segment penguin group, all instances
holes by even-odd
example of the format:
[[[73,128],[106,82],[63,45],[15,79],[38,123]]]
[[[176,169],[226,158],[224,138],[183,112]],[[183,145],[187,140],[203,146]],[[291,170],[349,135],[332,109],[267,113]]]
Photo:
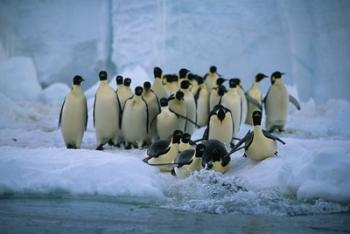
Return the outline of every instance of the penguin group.
[[[216,66],[211,66],[208,72],[203,76],[198,75],[185,68],[181,68],[177,74],[163,74],[161,67],[154,67],[153,72],[154,78],[153,82],[145,81],[142,86],[136,86],[133,91],[130,86],[132,79],[121,75],[115,76],[116,90],[112,88],[108,82],[108,75],[106,71],[99,71],[99,85],[95,95],[93,109],[93,124],[96,131],[96,150],[103,150],[106,144],[117,147],[147,149],[143,161],[152,166],[156,166],[162,171],[170,171],[179,178],[186,178],[193,172],[205,168],[225,173],[228,169],[231,154],[241,149],[245,151],[244,156],[254,160],[259,161],[277,154],[277,142],[285,143],[271,133],[275,131],[284,131],[286,126],[289,101],[300,111],[300,105],[296,98],[288,94],[282,78],[284,73],[277,71],[272,73],[270,78],[271,84],[264,99],[260,87],[260,82],[269,76],[261,73],[255,75],[251,88],[245,92],[239,78],[226,79],[217,72]],[[71,90],[64,99],[59,116],[59,123],[66,148],[80,149],[88,118],[87,100],[80,86],[84,79],[78,75],[73,77],[73,82]],[[241,139],[237,138],[243,123],[253,126],[251,130]],[[205,130],[202,139],[193,140],[191,137],[195,130],[203,127]],[[263,108],[265,112],[265,130],[261,127]]]

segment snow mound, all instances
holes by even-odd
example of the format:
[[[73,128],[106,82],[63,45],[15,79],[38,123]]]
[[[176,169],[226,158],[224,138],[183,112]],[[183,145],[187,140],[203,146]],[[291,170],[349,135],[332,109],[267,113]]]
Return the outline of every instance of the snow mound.
[[[50,102],[57,103],[62,103],[66,95],[69,93],[70,89],[66,84],[62,83],[55,83],[51,85],[43,90],[40,95],[41,100],[42,100],[45,102],[52,103]]]

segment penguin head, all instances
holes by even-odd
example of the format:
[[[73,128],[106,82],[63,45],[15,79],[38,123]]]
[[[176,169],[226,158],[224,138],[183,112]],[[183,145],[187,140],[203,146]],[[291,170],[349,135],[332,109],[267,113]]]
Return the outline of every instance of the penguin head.
[[[179,71],[179,78],[181,79],[186,78],[186,76],[189,71],[189,70],[185,68],[181,68]]]
[[[135,89],[135,95],[137,96],[141,96],[143,91],[143,88],[141,86],[137,86]]]
[[[125,78],[124,80],[124,84],[123,82],[124,86],[129,87],[130,87],[131,81],[131,79],[129,78]]]
[[[181,140],[182,142],[187,144],[188,143],[190,142],[191,136],[189,133],[184,133],[182,136]]]
[[[116,84],[118,85],[122,85],[123,83],[123,77],[121,75],[117,75],[119,76],[116,76]]]
[[[262,114],[261,111],[254,111],[252,115],[253,122],[254,126],[261,125]]]
[[[200,85],[204,83],[203,77],[202,77],[198,75],[196,75],[195,79],[196,79],[198,84]]]
[[[162,74],[162,72],[161,68],[157,67],[154,67],[153,74],[154,72],[154,77],[157,78],[161,78]]]
[[[240,83],[241,82],[240,79],[236,78],[233,78],[229,80],[229,84],[230,88],[234,88],[238,86]]]
[[[198,144],[196,147],[196,152],[195,157],[199,158],[199,157],[201,158],[205,151],[205,147],[206,148],[204,144],[200,143],[202,144]]]
[[[74,76],[73,80],[73,84],[76,85],[80,85],[83,80],[84,82],[84,80],[81,76],[77,75],[75,76]]]
[[[180,84],[181,89],[185,89],[184,90],[188,89],[190,85],[190,81],[188,80],[182,80]]]
[[[226,90],[225,86],[221,85],[218,87],[217,94],[222,97],[226,92]]]
[[[219,87],[221,85],[226,81],[228,80],[224,78],[219,77],[221,78],[218,78],[216,81],[216,83]]]
[[[107,72],[103,70],[99,72],[99,77],[100,81],[105,80],[107,80]]]
[[[220,105],[219,109],[217,113],[217,116],[220,121],[223,121],[225,117],[225,111],[223,107],[223,106]]]
[[[179,143],[183,134],[184,133],[180,130],[176,130],[173,132],[172,143]]]
[[[262,73],[258,73],[255,77],[255,81],[258,82],[259,82],[265,78],[268,77],[268,76]]]
[[[188,73],[187,78],[188,76],[188,80],[192,81],[195,80],[195,75],[192,73]]]
[[[285,74],[285,73],[278,71],[276,71],[271,74],[271,79],[279,79],[283,77],[281,76]]]
[[[217,67],[215,66],[211,66],[209,69],[210,73],[216,73],[217,71]]]
[[[145,81],[147,82],[144,82],[143,87],[145,91],[146,91],[150,90],[151,86],[151,83],[149,81]]]
[[[160,106],[163,107],[164,107],[168,106],[168,99],[163,97],[163,98],[160,99]]]
[[[180,101],[184,99],[184,93],[180,90],[176,92],[175,97],[176,99]]]

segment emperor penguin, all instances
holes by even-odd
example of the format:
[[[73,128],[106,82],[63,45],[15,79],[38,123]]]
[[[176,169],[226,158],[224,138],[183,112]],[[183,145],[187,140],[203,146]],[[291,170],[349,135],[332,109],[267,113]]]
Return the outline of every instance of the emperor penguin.
[[[196,127],[195,125],[196,121],[196,106],[193,94],[192,93],[189,89],[190,87],[190,81],[185,79],[181,81],[180,86],[181,89],[180,89],[184,94],[184,101],[186,105],[186,116],[187,118],[185,126],[185,130],[184,132],[191,134],[195,131]]]
[[[248,105],[247,100],[243,87],[239,78],[236,78],[238,82],[238,92],[240,96],[241,100],[241,117],[240,121],[241,125],[245,122],[247,114],[248,109]]]
[[[122,143],[123,139],[122,140],[121,122],[122,116],[121,118],[122,112],[122,107],[120,102],[119,93],[121,88],[122,90],[124,80],[123,76],[119,75],[117,75],[115,81],[116,79],[116,86],[117,84],[116,91],[118,109],[120,114],[118,125],[119,131],[119,136],[117,138],[116,146],[120,147],[120,143]]]
[[[241,141],[234,146],[229,154],[230,154],[240,149],[244,148],[245,150],[244,156],[256,161],[260,161],[273,156],[277,155],[277,141],[282,142],[280,143],[285,144],[285,142],[269,133],[268,131],[262,130],[261,125],[262,114],[261,111],[254,111],[252,115],[253,122],[254,128],[253,126],[253,131],[250,131],[240,140]],[[244,142],[244,147],[238,148],[240,147]]]
[[[194,97],[195,97],[196,106],[197,114],[197,124],[201,127],[205,126],[206,125],[208,121],[209,111],[209,92],[203,80],[203,78],[198,76],[197,79],[198,84],[199,86],[197,92]]]
[[[168,104],[169,106],[169,110],[175,114],[176,114],[177,118],[177,125],[176,129],[183,131],[185,131],[186,124],[187,118],[187,108],[186,104],[184,100],[184,93],[180,90],[179,90],[174,94],[170,95]]]
[[[231,112],[230,110],[222,105],[217,105],[211,112],[209,117],[208,126],[206,130],[203,138],[205,139],[212,140],[214,139],[219,141],[223,143],[226,147],[230,147],[233,136],[233,124]]]
[[[180,153],[188,149],[192,148],[191,141],[191,135],[187,133],[183,133],[183,134],[180,141],[179,146],[179,153]]]
[[[228,153],[224,144],[220,141],[214,139],[212,140],[202,141],[205,146],[205,150],[202,156],[202,167],[206,169],[211,169],[218,172],[225,173],[229,168],[229,163],[231,159]]]
[[[238,85],[240,80],[236,79],[230,79],[229,84],[230,88],[229,89],[224,95],[221,102],[222,105],[230,110],[232,117],[232,127],[233,134],[232,132],[232,137],[236,138],[238,135],[240,129],[241,123],[242,114],[241,107],[241,98],[239,92],[240,89]]]
[[[178,78],[179,76],[179,82],[180,82],[185,79],[187,79],[190,72],[189,70],[185,68],[181,68],[179,71]]]
[[[135,148],[137,146],[140,150],[146,142],[149,130],[148,120],[149,116],[149,112],[147,103],[142,96],[143,89],[140,85],[135,88],[135,95],[134,95],[126,101],[123,109],[122,124],[122,130],[124,135],[125,141],[125,149],[130,149],[132,144]]]
[[[118,123],[119,123],[120,114],[118,106],[118,102],[116,94],[114,90],[109,86],[107,78],[107,71],[100,71],[99,75],[100,83],[95,96],[93,114],[93,122],[96,130],[97,150],[103,150],[103,146],[107,143],[115,145],[118,143],[119,131]]]
[[[272,132],[277,129],[280,131],[284,131],[287,119],[288,109],[288,105],[289,101],[295,105],[298,110],[300,110],[300,105],[296,99],[290,95],[288,95],[288,92],[283,82],[282,77],[283,73],[277,71],[271,74],[271,85],[266,96],[265,96],[264,100],[266,116],[266,126],[265,126],[268,131]]]
[[[198,144],[195,149],[188,149],[182,152],[178,155],[177,156],[174,161],[174,174],[175,174],[177,178],[184,179],[188,177],[195,171],[199,171],[203,168],[202,165],[202,156],[205,151],[205,145],[203,144]]]
[[[175,74],[166,74],[165,76],[164,74],[163,84],[165,88],[169,93],[169,95],[176,93],[176,92],[179,88],[179,79],[177,75]]]
[[[216,66],[212,66],[209,68],[209,72],[204,76],[205,83],[207,86],[207,88],[210,92],[213,88],[217,87],[217,79],[220,77],[218,73],[217,72],[217,68]]]
[[[120,102],[121,108],[122,106],[122,112],[126,101],[127,100],[134,95],[130,87],[131,83],[132,82],[130,78],[125,78],[123,82],[123,83],[118,90],[118,98]]]
[[[260,81],[267,77],[269,77],[262,73],[258,73],[255,77],[254,81],[252,85],[248,91],[247,90],[246,95],[248,106],[247,114],[246,116],[245,123],[249,125],[253,125],[252,118],[252,113],[257,110],[263,111],[262,110],[262,102],[263,98],[262,93],[260,87]]]
[[[164,140],[170,138],[172,135],[174,130],[177,129],[178,125],[178,118],[175,113],[169,110],[168,103],[168,99],[166,98],[161,98],[160,100],[161,112],[157,115],[155,121],[157,122],[151,121],[151,125],[152,125],[156,124],[157,134],[160,140]]]
[[[144,90],[142,94],[143,99],[146,101],[148,108],[148,115],[149,113],[148,122],[149,133],[148,136],[147,143],[150,143],[157,139],[157,132],[156,125],[152,124],[151,126],[151,122],[160,112],[160,108],[159,101],[157,96],[151,88],[151,83],[147,81],[143,83],[143,86]]]
[[[197,91],[198,91],[199,85],[197,80],[198,78],[196,77],[198,76],[191,73],[188,73],[188,77],[187,75],[189,82],[190,80],[190,91],[191,91],[193,96],[196,95]]]
[[[225,87],[226,86],[220,85],[216,88],[213,88],[211,92],[210,91],[209,104],[209,111],[213,110],[216,105],[221,104],[222,98],[226,92],[227,91]],[[223,78],[219,78],[219,80],[221,79]]]
[[[156,166],[162,171],[171,171],[171,167],[168,166],[172,164],[178,153],[179,145],[180,140],[182,136],[182,131],[178,130],[175,130],[171,139],[169,140],[160,140],[155,142],[150,145],[146,152],[146,156],[143,160],[143,161],[152,166]]]
[[[76,149],[80,148],[80,147],[84,133],[87,127],[88,114],[87,105],[87,101],[85,96],[82,90],[80,85],[84,80],[81,76],[77,75],[73,79],[73,84],[71,90],[65,98],[61,108],[59,119],[59,127],[61,127],[61,130],[66,147]]]
[[[119,88],[120,90],[120,87],[124,85],[123,84],[124,79],[122,75],[117,75],[116,78],[115,77],[117,88],[116,86],[116,91],[117,93]]]
[[[154,81],[153,81],[151,89],[154,91],[158,98],[159,99],[164,98],[162,97],[168,98],[169,94],[169,93],[165,88],[163,85],[162,79],[162,72],[161,68],[157,67],[154,67],[153,71],[154,75]]]

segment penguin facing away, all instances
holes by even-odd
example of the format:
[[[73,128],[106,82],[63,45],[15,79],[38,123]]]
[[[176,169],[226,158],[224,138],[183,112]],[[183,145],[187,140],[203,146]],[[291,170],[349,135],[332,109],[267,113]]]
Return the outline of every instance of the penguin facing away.
[[[155,123],[153,122],[155,121],[151,121],[151,125],[152,125],[156,124],[157,134],[160,140],[164,140],[170,138],[172,135],[174,130],[177,129],[178,125],[178,117],[174,113],[169,110],[168,103],[168,99],[166,98],[161,98],[160,100],[161,112],[156,116]]]
[[[154,67],[153,74],[154,72],[154,81],[153,81],[151,89],[154,91],[158,98],[159,99],[164,98],[162,97],[168,98],[169,94],[168,92],[163,85],[162,79],[162,72],[161,68],[157,67]]]
[[[295,106],[300,111],[300,105],[295,98],[289,95],[287,90],[283,82],[282,77],[283,73],[276,71],[271,76],[271,80],[272,82],[267,94],[264,99],[265,110],[266,114],[266,129],[271,132],[277,129],[280,131],[284,131],[287,119],[288,109],[288,104],[290,100]]]
[[[103,150],[103,146],[107,143],[114,145],[118,143],[119,132],[119,128],[118,126],[120,115],[117,102],[117,98],[114,90],[109,86],[107,78],[107,72],[102,70],[99,74],[100,84],[95,95],[93,115],[93,122],[96,130],[97,150]]]
[[[269,77],[262,73],[258,73],[255,77],[252,85],[248,91],[246,92],[246,96],[248,104],[248,108],[245,123],[249,125],[253,125],[252,117],[252,113],[257,110],[262,111],[262,104],[263,98],[262,93],[260,87],[260,81],[267,77]]]
[[[141,149],[146,142],[149,130],[148,127],[149,127],[148,123],[149,113],[148,106],[146,102],[142,97],[143,89],[140,85],[135,88],[135,95],[134,95],[126,101],[123,109],[122,124],[122,130],[124,135],[125,141],[125,149],[130,149],[132,145]]]
[[[86,130],[87,127],[88,114],[87,107],[87,101],[85,96],[79,84],[85,80],[81,76],[77,75],[73,79],[73,83],[72,88],[65,98],[61,108],[59,119],[59,126],[61,130],[66,147],[76,149],[80,148],[85,129]]]
[[[202,156],[205,151],[205,145],[203,144],[198,144],[195,149],[188,149],[184,151],[177,156],[174,161],[174,174],[175,174],[177,178],[184,179],[188,177],[195,171],[199,171],[203,168],[202,165]]]
[[[184,94],[180,89],[179,92],[178,90],[174,96],[174,94],[170,95],[168,104],[169,106],[169,110],[175,114],[176,114],[177,118],[177,125],[176,129],[178,129],[182,131],[185,131],[186,123],[187,109],[186,105],[184,101]]]
[[[184,100],[186,107],[186,118],[190,120],[186,120],[185,128],[185,132],[191,134],[195,131],[196,127],[194,123],[196,123],[196,107],[194,97],[192,93],[189,89],[190,85],[190,81],[185,79],[183,79],[180,84],[180,89],[184,94]]]
[[[255,161],[260,161],[269,157],[277,155],[277,141],[282,142],[280,143],[285,144],[285,142],[269,133],[268,131],[262,130],[261,125],[262,113],[259,111],[254,111],[252,115],[254,127],[253,126],[253,131],[248,131],[248,133],[241,139],[239,143],[232,148],[230,154],[244,147],[238,148],[244,143],[245,154],[243,155]]]
[[[198,84],[199,86],[196,94],[195,95],[195,99],[197,114],[197,124],[201,127],[205,126],[206,125],[208,121],[209,111],[209,93],[205,84],[204,83],[203,78],[198,76],[197,79]]]
[[[144,90],[142,94],[143,99],[146,101],[148,108],[149,117],[148,118],[148,125],[149,131],[147,139],[147,143],[150,143],[157,139],[157,131],[155,123],[151,125],[151,121],[160,113],[160,108],[159,101],[157,96],[151,88],[151,83],[147,81],[143,83]]]

